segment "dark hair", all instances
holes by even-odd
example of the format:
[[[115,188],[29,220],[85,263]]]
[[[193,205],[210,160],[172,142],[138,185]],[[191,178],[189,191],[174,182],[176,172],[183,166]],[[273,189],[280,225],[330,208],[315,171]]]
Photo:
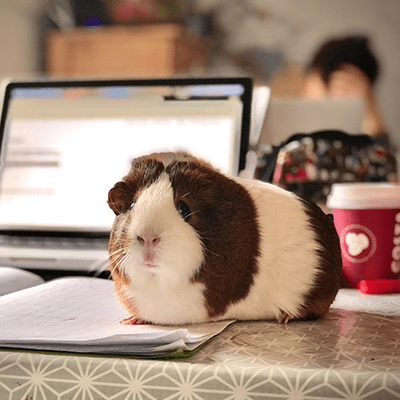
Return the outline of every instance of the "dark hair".
[[[334,71],[339,69],[343,64],[347,63],[355,65],[361,69],[368,77],[373,85],[379,75],[379,64],[376,58],[370,49],[368,37],[358,36],[345,37],[345,38],[329,40],[317,51],[309,65],[308,70],[316,70],[320,73],[325,84],[328,84],[330,75]]]

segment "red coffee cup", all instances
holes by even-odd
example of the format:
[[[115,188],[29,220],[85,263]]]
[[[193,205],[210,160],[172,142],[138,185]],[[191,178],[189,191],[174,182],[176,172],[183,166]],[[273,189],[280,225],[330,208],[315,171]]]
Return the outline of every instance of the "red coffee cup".
[[[327,205],[332,211],[334,218],[334,223],[340,239],[343,265],[343,275],[348,287],[356,288],[359,282],[363,280],[388,279],[400,278],[400,185],[385,183],[347,183],[345,184],[334,184],[328,198]]]

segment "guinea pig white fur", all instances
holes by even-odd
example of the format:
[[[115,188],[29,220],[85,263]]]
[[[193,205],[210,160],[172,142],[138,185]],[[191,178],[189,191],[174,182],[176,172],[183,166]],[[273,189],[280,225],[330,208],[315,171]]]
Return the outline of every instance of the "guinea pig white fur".
[[[314,319],[326,314],[342,284],[342,264],[339,239],[332,220],[317,207],[276,186],[258,181],[226,177],[208,164],[184,153],[161,153],[134,159],[130,173],[110,190],[108,204],[116,215],[110,238],[109,263],[117,297],[131,315],[124,323],[184,324],[227,319],[275,319],[281,323],[296,319]]]

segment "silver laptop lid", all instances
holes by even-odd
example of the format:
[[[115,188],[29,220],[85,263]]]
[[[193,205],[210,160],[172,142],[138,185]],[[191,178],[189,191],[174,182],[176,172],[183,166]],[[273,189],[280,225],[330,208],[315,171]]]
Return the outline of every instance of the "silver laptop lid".
[[[226,174],[235,175],[244,167],[248,143],[252,81],[247,78],[187,79],[88,81],[13,82],[6,85],[0,129],[2,142],[1,151],[0,200],[0,230],[70,231],[105,232],[110,230],[113,216],[106,204],[108,190],[129,171],[131,162],[136,157],[156,151],[169,151],[184,150],[209,161]]]
[[[261,132],[258,144],[261,146],[268,144],[278,144],[295,134],[302,133],[311,133],[320,130],[342,130],[349,134],[357,134],[361,133],[361,124],[364,108],[363,100],[358,98],[346,99],[323,99],[319,100],[298,98],[271,98],[269,102],[263,126]]]

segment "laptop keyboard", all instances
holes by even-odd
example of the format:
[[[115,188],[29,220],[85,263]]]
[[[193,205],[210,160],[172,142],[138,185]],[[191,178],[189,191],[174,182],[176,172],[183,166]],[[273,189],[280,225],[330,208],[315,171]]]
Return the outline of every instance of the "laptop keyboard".
[[[30,248],[57,249],[63,249],[70,250],[74,249],[87,250],[107,250],[109,238],[95,238],[73,237],[59,237],[27,236],[4,235],[0,235],[0,246],[3,246],[19,248],[19,247]]]

